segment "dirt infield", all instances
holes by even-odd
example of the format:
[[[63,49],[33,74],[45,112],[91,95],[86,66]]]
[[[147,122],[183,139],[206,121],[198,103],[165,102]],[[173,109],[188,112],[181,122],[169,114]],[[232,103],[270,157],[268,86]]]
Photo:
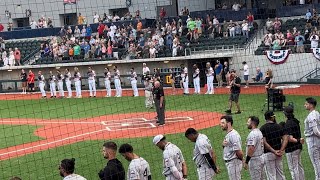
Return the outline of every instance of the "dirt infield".
[[[296,88],[286,88],[283,90],[285,95],[294,95],[315,96],[320,96],[320,92],[319,85],[300,85],[300,87]],[[0,94],[0,100],[19,100],[38,99],[41,97],[40,93],[30,94],[25,94],[27,95],[16,93],[8,94]],[[250,86],[250,88],[242,88],[241,90],[241,94],[263,94],[266,92],[264,86]],[[215,88],[215,94],[228,94],[230,90],[231,89],[225,88]],[[133,93],[131,89],[127,89],[123,90],[123,96],[133,96]],[[97,92],[97,97],[103,97],[107,94],[105,90],[100,90],[98,91]],[[169,95],[173,94],[171,89],[165,89],[165,94]],[[87,91],[83,91],[82,94],[83,97],[89,97],[89,92]],[[176,90],[176,94],[183,94],[183,90],[179,88],[179,89]],[[201,88],[201,92],[203,95],[206,91],[206,89],[205,88]],[[139,90],[139,92],[140,96],[144,95],[144,91],[143,90]],[[112,94],[114,97],[115,93],[115,90],[112,90]],[[190,88],[190,92],[192,95],[193,89],[194,88]],[[49,93],[47,93],[47,97],[51,97]],[[73,95],[75,95],[75,92],[73,92]],[[281,86],[283,85],[278,85]],[[57,94],[58,96],[58,91]]]
[[[166,113],[166,126],[157,126],[154,118],[156,114],[143,112],[123,114],[109,115],[83,119],[72,119],[68,120],[54,119],[49,120],[37,119],[1,119],[0,124],[17,125],[37,125],[42,127],[36,130],[35,135],[36,135],[45,139],[33,142],[1,149],[0,150],[0,160],[4,160],[49,149],[86,140],[105,140],[119,138],[129,138],[150,136],[154,136],[158,134],[171,134],[184,132],[187,128],[192,127],[197,129],[201,129],[215,126],[219,123],[219,119],[222,114],[212,112],[192,111],[171,111]]]

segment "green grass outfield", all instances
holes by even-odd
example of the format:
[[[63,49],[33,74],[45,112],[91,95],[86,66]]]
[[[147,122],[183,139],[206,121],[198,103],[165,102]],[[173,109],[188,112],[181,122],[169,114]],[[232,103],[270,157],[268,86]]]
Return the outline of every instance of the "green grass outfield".
[[[60,161],[65,158],[76,158],[76,173],[81,174],[89,180],[93,180],[98,179],[97,172],[106,165],[106,161],[102,156],[101,152],[103,141],[86,141],[74,144],[56,148],[4,161],[0,161],[0,180],[6,180],[13,176],[19,176],[24,180],[28,179],[32,180],[39,179],[51,180],[62,179],[59,175],[58,166]],[[0,118],[25,118],[64,119],[94,117],[101,115],[122,113],[150,111],[144,108],[144,98],[122,97],[124,98],[70,99],[40,100],[30,100],[0,101]],[[186,110],[219,112],[223,113],[227,106],[228,95],[199,95],[195,96],[167,96],[167,110]],[[114,139],[118,144],[125,143],[129,143],[133,145],[135,153],[145,158],[150,164],[153,179],[158,180],[165,179],[161,174],[162,168],[162,153],[157,147],[152,144],[152,137],[138,138],[132,138],[128,137],[127,139]],[[240,95],[240,101],[243,113],[240,115],[234,115],[234,128],[241,134],[243,146],[249,132],[246,126],[247,116],[254,115],[260,117],[261,121],[260,126],[264,124],[262,106],[265,100],[265,95]],[[0,125],[0,148],[7,147],[24,143],[41,139],[32,134],[37,126],[20,126]],[[183,134],[167,135],[168,140],[180,147],[187,162],[188,168],[188,180],[196,180],[197,178],[195,166],[192,160],[192,155],[194,144],[188,141]],[[226,133],[221,131],[220,127],[212,127],[200,131],[209,137],[212,143],[218,157],[218,164],[223,172],[214,178],[224,180],[228,178],[226,170],[222,157],[222,148],[221,144]],[[305,96],[287,96],[287,102],[294,102],[296,116],[301,122],[301,129],[305,128],[303,122],[308,113],[303,107]],[[314,179],[314,172],[307,151],[306,144],[304,147],[302,158],[306,179]],[[286,158],[284,158],[284,168],[287,179],[291,179],[288,168],[286,164]],[[284,121],[284,117],[281,112],[277,112],[277,122]],[[118,157],[123,163],[126,170],[128,166],[128,162],[118,154]],[[243,170],[242,179],[249,179],[247,171]],[[181,127],[183,130],[187,127]]]

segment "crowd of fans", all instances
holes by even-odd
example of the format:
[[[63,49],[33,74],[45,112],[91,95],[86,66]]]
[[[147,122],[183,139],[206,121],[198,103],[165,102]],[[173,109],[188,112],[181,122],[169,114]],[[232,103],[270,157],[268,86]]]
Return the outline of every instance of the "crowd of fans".
[[[314,8],[313,11],[308,10],[306,14],[304,22],[302,27],[294,27],[291,29],[282,29],[282,22],[280,18],[275,18],[273,22],[269,17],[266,23],[267,32],[264,37],[263,42],[264,46],[268,49],[278,50],[283,49],[291,49],[292,52],[303,53],[305,52],[305,45],[310,45],[311,48],[318,48],[318,45],[320,32],[317,28],[319,24],[319,19],[317,11]],[[286,33],[284,34],[284,30]]]
[[[3,39],[0,36],[0,67],[7,66],[19,66],[21,65],[20,60],[21,62],[21,53],[19,49],[17,48],[11,49],[13,48],[9,48],[7,52],[6,48],[5,43]]]

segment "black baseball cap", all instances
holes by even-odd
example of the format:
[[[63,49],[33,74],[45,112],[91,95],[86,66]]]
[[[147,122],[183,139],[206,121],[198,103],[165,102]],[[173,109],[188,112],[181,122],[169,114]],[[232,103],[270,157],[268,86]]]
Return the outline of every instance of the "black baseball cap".
[[[269,120],[274,117],[275,117],[274,112],[272,111],[268,111],[263,115],[265,116],[265,120]]]
[[[283,112],[286,114],[293,114],[294,113],[294,109],[290,106],[286,106],[285,108],[284,106]]]

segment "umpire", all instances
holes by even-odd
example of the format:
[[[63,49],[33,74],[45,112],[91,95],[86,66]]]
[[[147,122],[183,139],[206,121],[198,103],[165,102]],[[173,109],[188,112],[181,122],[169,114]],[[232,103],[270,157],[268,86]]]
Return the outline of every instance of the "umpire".
[[[305,179],[303,167],[301,162],[301,158],[302,144],[303,144],[305,139],[301,138],[301,132],[299,123],[301,123],[295,117],[293,113],[294,111],[292,107],[288,106],[284,108],[283,112],[287,119],[285,125],[284,124],[284,129],[288,134],[288,142],[287,146],[285,150],[288,163],[288,166],[293,180],[301,180]]]
[[[285,177],[283,169],[282,156],[285,149],[288,141],[286,133],[282,127],[278,124],[276,122],[275,116],[273,112],[271,111],[267,111],[264,116],[265,116],[266,124],[263,125],[260,129],[262,133],[263,137],[264,145],[265,167],[267,178],[269,180],[285,180]]]
[[[165,125],[165,100],[163,87],[159,81],[158,80],[154,82],[154,87],[153,91],[155,104],[157,115],[157,123],[161,126]]]

